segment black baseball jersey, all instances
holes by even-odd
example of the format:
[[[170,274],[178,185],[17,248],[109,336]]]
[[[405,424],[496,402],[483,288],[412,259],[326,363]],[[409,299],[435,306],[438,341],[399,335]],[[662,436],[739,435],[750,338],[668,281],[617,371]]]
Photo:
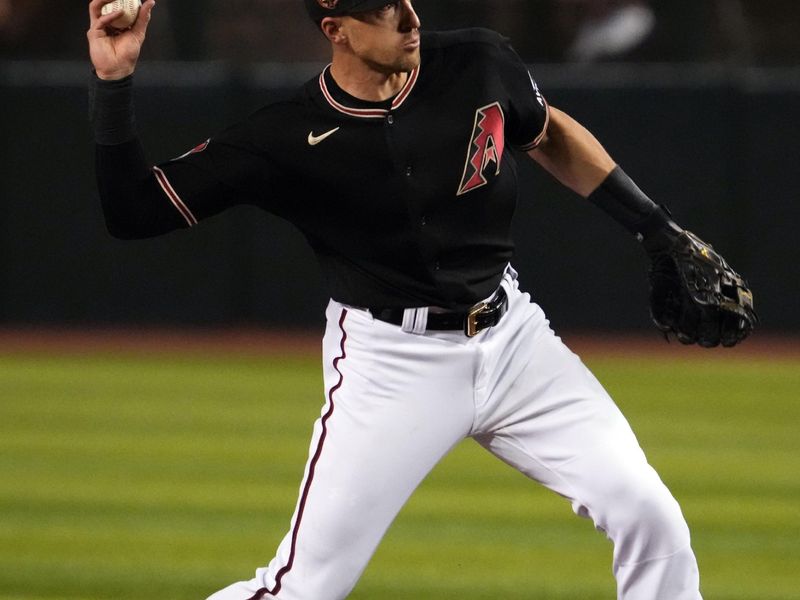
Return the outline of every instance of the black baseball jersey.
[[[332,298],[353,306],[405,308],[430,305],[462,309],[492,294],[514,252],[510,231],[517,198],[517,167],[511,148],[530,150],[543,138],[548,122],[548,107],[527,69],[505,38],[489,30],[476,29],[422,34],[420,66],[410,73],[402,91],[386,102],[368,102],[352,97],[336,85],[328,69],[307,83],[292,100],[270,104],[183,156],[154,167],[147,183],[138,186],[135,206],[118,207],[112,195],[111,173],[120,165],[114,153],[126,153],[121,147],[100,147],[98,154],[100,189],[110,226],[124,229],[123,221],[136,222],[135,237],[153,235],[179,227],[187,227],[237,204],[253,204],[290,221],[303,233],[317,255]]]

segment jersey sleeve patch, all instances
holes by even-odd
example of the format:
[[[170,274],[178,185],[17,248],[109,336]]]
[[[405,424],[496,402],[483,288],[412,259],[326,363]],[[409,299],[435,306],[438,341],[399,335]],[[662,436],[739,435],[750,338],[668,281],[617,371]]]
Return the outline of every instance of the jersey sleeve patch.
[[[185,220],[190,228],[198,224],[198,220],[182,200],[168,180],[163,170],[154,165],[153,172],[160,186],[169,200]]]

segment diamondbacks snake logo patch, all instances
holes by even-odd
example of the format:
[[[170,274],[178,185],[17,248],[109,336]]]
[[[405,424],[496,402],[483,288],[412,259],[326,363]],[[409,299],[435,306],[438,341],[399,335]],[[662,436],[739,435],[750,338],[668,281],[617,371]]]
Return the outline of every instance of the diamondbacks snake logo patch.
[[[477,110],[475,116],[475,120],[464,171],[457,195],[462,195],[488,184],[487,175],[499,176],[505,143],[504,138],[504,113],[498,101]]]
[[[322,7],[330,10],[335,9],[339,2],[339,0],[317,0],[317,3]]]

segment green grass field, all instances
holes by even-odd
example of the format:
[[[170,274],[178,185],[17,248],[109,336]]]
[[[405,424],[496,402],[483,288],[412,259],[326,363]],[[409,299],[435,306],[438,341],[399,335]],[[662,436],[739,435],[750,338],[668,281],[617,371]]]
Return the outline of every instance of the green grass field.
[[[317,359],[179,357],[164,355],[99,356],[0,356],[0,600],[85,600],[96,599],[199,600],[232,581],[251,578],[254,568],[268,561],[289,524],[307,450],[311,425],[324,401]],[[627,414],[650,458],[681,503],[692,528],[707,600],[770,600],[800,598],[800,362],[774,359],[722,359],[712,359],[612,358],[585,358]],[[404,599],[609,599],[616,596],[610,569],[611,544],[587,522],[574,516],[567,503],[519,475],[468,441],[457,448],[429,477],[395,522],[351,598],[363,600]]]

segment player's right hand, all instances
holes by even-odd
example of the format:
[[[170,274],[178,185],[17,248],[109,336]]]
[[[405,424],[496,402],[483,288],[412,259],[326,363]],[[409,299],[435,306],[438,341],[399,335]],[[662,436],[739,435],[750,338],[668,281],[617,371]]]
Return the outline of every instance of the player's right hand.
[[[111,0],[92,0],[89,4],[90,27],[87,33],[90,57],[96,73],[100,79],[111,80],[121,79],[133,73],[146,35],[146,32],[156,0],[147,0],[143,3],[136,21],[130,29],[119,32],[113,30],[109,25],[122,13],[116,12],[105,15],[101,15],[102,7]]]

